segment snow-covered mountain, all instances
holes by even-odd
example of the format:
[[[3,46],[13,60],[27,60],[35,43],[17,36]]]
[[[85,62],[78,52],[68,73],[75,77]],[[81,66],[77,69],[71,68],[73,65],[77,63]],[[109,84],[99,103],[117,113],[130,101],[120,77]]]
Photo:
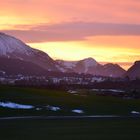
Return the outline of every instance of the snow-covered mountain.
[[[21,61],[20,59],[16,59],[10,58],[12,59],[1,57],[0,58],[0,76],[3,75],[20,75],[35,76],[33,75],[38,76],[44,76],[48,74],[49,72],[44,69],[41,67],[31,62],[23,61],[23,60]]]
[[[122,77],[126,71],[121,67],[117,64],[108,63],[108,64],[103,65],[103,72],[102,72],[105,76],[116,77]]]
[[[93,58],[88,58],[78,61],[68,61],[60,60],[56,60],[57,63],[63,67],[68,69],[69,70],[73,72],[82,73],[88,73],[88,72],[92,67],[96,67],[98,64]]]
[[[0,33],[0,57],[4,59],[15,59],[32,63],[48,71],[59,71],[63,70],[63,68],[60,70],[58,64],[51,58],[45,53],[39,50],[35,49],[32,48],[21,41],[20,40],[8,35],[4,34],[5,33]]]
[[[37,74],[41,73],[44,74],[49,71],[54,72],[73,73],[80,73],[96,75],[119,77],[123,75],[125,71],[118,65],[111,64],[103,65],[99,64],[97,61],[92,58],[89,58],[78,61],[65,61],[59,60],[55,61],[44,52],[36,49],[34,49],[27,45],[23,42],[21,40],[17,39],[16,38],[3,33],[0,33],[0,71],[3,71],[9,73],[12,71],[15,73],[19,72],[24,74],[25,73],[30,73]]]
[[[57,60],[57,64],[58,63],[65,68],[69,69],[69,73],[71,70],[71,72],[82,73],[86,74],[99,75],[103,76],[116,77],[121,77],[125,72],[125,70],[119,66],[120,65],[110,63],[105,65],[102,65],[95,60],[96,59],[91,58],[87,58],[79,61],[69,61]]]
[[[127,76],[131,79],[133,79],[140,78],[140,61],[136,61],[133,65],[133,66],[129,68],[127,72],[125,74],[125,78]]]
[[[16,54],[19,55],[19,54],[26,55],[28,56],[33,55],[34,52],[33,49],[26,45],[21,41],[11,36],[7,35],[3,33],[0,33],[0,56],[10,57],[14,57],[10,55]],[[16,55],[15,56],[16,58]]]

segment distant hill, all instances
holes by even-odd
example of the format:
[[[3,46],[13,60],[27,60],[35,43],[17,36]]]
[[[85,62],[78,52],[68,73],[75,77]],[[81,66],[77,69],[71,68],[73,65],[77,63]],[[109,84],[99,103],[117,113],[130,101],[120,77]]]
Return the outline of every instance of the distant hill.
[[[106,76],[113,77],[121,77],[126,72],[123,68],[122,69],[119,65],[110,63],[105,65],[102,65],[98,63],[95,59],[91,58],[87,58],[79,61],[69,61],[57,60],[57,63],[63,67],[68,69],[68,72],[71,72],[82,73],[96,75]]]
[[[130,77],[128,78],[133,79],[140,78],[140,61],[136,61],[132,66],[132,68],[131,66],[125,74],[125,77]]]
[[[67,73],[88,74],[101,76],[118,77],[122,77],[122,75],[125,75],[125,70],[119,66],[120,65],[109,63],[111,64],[102,65],[92,58],[87,58],[82,60],[76,61],[68,61],[58,60],[54,61],[48,54],[42,51],[35,49],[34,49],[27,45],[23,42],[16,38],[3,33],[0,33],[0,71],[3,71],[9,74],[20,74],[20,73],[32,75],[37,74],[45,74],[49,72],[62,73],[62,74]],[[136,76],[135,72],[132,75]],[[130,69],[128,72],[129,75],[129,71],[132,71]]]
[[[30,74],[37,73],[44,71],[44,70],[49,71],[59,72],[64,71],[63,68],[59,67],[59,65],[50,57],[45,53],[39,50],[35,49],[32,48],[21,41],[20,40],[8,35],[4,34],[5,33],[0,33],[0,66],[0,71],[4,70],[3,69],[9,73],[16,71],[17,74],[19,69],[19,73],[23,72],[24,73],[28,73],[27,71],[28,69]],[[34,73],[31,73],[31,69],[32,71]],[[25,70],[26,72],[23,71]],[[7,71],[6,69],[7,67]],[[10,71],[11,69],[11,72]]]
[[[0,58],[0,73],[4,73],[8,75],[20,75],[18,74],[25,75],[30,75],[34,76],[32,75],[38,76],[36,75],[41,76],[42,74],[42,76],[47,74],[47,71],[41,67],[36,65],[36,64],[29,62],[17,59],[13,59],[12,57],[12,59],[6,58]]]

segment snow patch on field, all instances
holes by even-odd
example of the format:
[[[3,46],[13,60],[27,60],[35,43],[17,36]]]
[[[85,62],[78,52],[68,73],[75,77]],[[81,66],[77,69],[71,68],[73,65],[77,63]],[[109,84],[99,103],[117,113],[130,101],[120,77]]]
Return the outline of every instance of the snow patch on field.
[[[83,114],[85,112],[83,110],[75,109],[71,111],[74,113]]]
[[[60,107],[53,106],[47,105],[49,106],[46,106],[48,110],[54,111],[58,111],[61,110]]]
[[[29,105],[17,104],[18,103],[8,102],[0,102],[0,107],[8,108],[15,109],[33,109],[34,107],[35,106]]]
[[[57,111],[61,110],[61,108],[56,106],[47,105],[47,106],[36,107],[32,105],[28,105],[20,104],[12,102],[6,101],[5,102],[1,101],[0,102],[0,107],[14,109],[34,109],[38,111],[43,110],[41,109],[46,109],[52,111]]]
[[[131,111],[131,114],[140,115],[140,112],[135,111]]]
[[[68,90],[68,93],[73,93],[71,94],[79,93],[77,91],[73,90]]]
[[[37,107],[36,109],[37,111],[42,110],[42,108]]]
[[[111,92],[122,93],[126,92],[124,90],[116,89],[92,89],[92,91],[98,91],[107,92]]]

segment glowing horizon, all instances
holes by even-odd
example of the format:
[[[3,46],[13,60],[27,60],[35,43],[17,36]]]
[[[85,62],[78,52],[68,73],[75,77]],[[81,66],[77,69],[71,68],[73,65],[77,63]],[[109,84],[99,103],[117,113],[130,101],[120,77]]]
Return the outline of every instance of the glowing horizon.
[[[140,10],[140,2],[136,0],[128,0],[124,1],[118,0],[105,0],[76,0],[34,0],[6,0],[1,2],[0,9],[0,31],[14,36],[20,39],[28,44],[32,47],[42,50],[49,54],[53,59],[74,60],[80,60],[89,57],[95,58],[98,62],[111,62],[120,64],[123,68],[127,69],[131,66],[134,61],[140,60],[140,20],[139,16]]]
[[[81,60],[86,58],[91,57],[100,63],[104,63],[102,64],[109,63],[116,63],[120,65],[125,69],[127,70],[133,63],[133,59],[138,60],[139,54],[140,53],[131,49],[118,48],[116,49],[112,48],[104,50],[104,48],[100,46],[98,49],[98,46],[93,48],[89,46],[86,46],[85,48],[86,43],[78,42],[49,42],[47,43],[30,43],[27,45],[33,46],[31,47],[39,49],[47,53],[51,57],[56,60],[60,59],[61,60],[72,61],[76,61]],[[122,54],[127,56],[124,59],[122,56]],[[99,55],[101,54],[105,54],[103,56]],[[121,53],[124,51],[126,51],[125,53]],[[67,45],[68,48],[64,47]],[[133,58],[133,54],[132,56],[133,53],[135,58]],[[118,56],[120,56],[119,60],[118,57]],[[74,48],[76,47],[77,49]],[[80,53],[79,51],[80,48]],[[95,54],[94,52],[95,50]],[[72,54],[72,58],[71,56]]]

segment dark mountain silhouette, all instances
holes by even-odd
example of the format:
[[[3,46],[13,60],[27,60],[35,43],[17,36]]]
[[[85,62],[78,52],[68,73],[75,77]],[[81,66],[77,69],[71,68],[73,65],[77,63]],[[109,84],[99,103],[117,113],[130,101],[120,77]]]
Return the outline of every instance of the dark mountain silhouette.
[[[65,61],[59,60],[55,61],[46,53],[42,51],[35,49],[32,48],[21,41],[20,40],[8,35],[4,34],[5,33],[0,33],[0,71],[3,71],[9,74],[32,74],[32,75],[36,74],[36,75],[40,73],[41,75],[49,72],[68,73],[87,74],[104,76],[115,77],[120,77],[125,74],[125,70],[118,65],[109,63],[111,64],[102,65],[92,58],[88,58],[78,61]],[[129,74],[130,69],[128,72],[128,75],[134,75],[134,78],[138,73],[136,70],[136,74]]]
[[[126,72],[123,68],[122,69],[119,65],[110,63],[105,65],[102,65],[92,58],[88,58],[78,61],[69,61],[57,60],[58,63],[65,68],[68,68],[68,72],[69,72],[72,71],[70,72],[82,73],[96,75],[106,76],[113,77],[121,77]]]
[[[59,67],[53,59],[48,56],[49,55],[39,50],[35,49],[32,48],[21,41],[20,40],[8,35],[4,34],[5,33],[0,33],[0,57],[5,58],[13,59],[17,59],[23,61],[30,62],[39,66],[43,68],[48,71],[62,71],[59,68]]]
[[[10,58],[12,59],[6,58],[0,58],[0,71],[1,73],[5,73],[7,75],[26,75],[30,76],[28,75],[34,76],[32,75],[37,76],[37,75],[40,76],[47,75],[47,72],[49,71],[47,71],[41,67],[33,63],[25,61],[22,61],[18,59],[16,59]]]
[[[136,61],[133,66],[129,68],[127,72],[125,73],[125,77],[130,77],[128,78],[133,79],[140,78],[140,61]]]

